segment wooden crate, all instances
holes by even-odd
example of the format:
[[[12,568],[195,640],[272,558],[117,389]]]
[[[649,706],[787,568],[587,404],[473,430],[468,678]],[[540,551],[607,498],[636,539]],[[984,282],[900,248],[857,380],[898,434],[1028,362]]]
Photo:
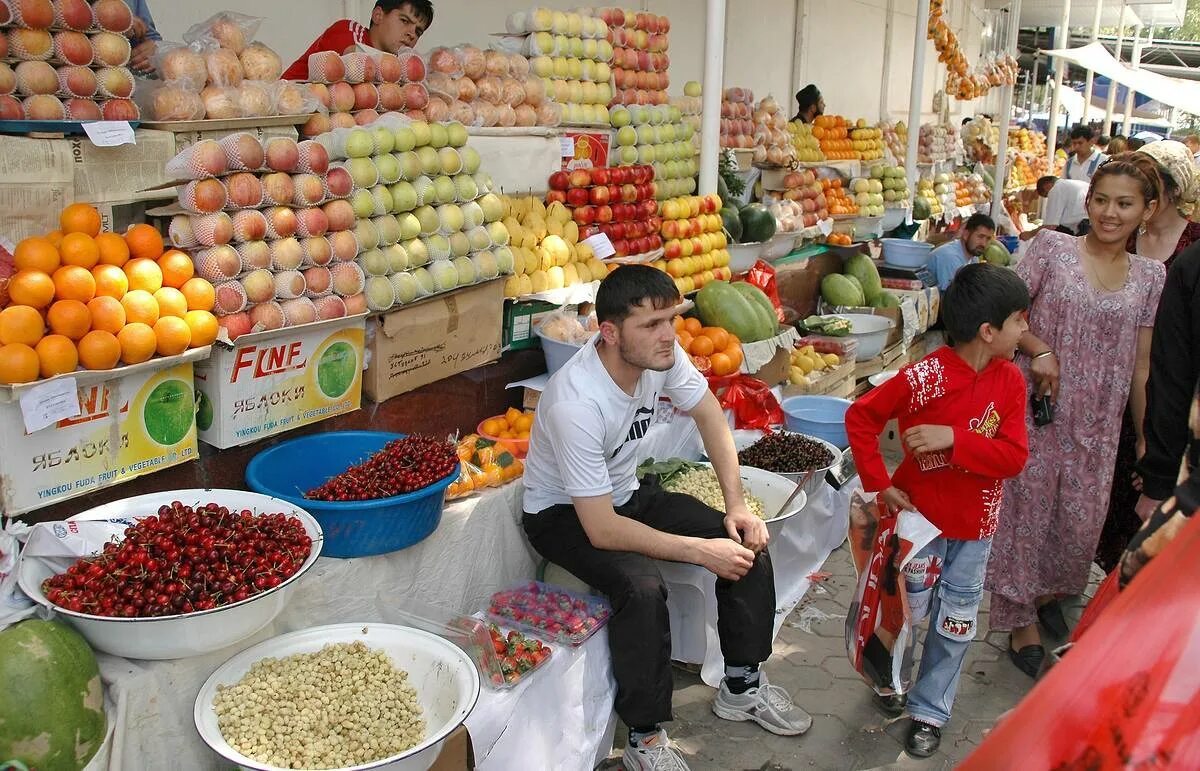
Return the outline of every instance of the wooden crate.
[[[882,351],[881,355],[873,359],[857,362],[855,372],[855,380],[862,380],[880,372],[897,368],[906,362],[906,349],[902,341],[889,346]]]
[[[912,363],[918,361],[926,356],[931,350],[924,335],[917,335],[911,342],[907,351],[907,362]]]
[[[799,395],[826,395],[847,398],[853,397],[855,382],[855,364],[851,362],[846,362],[830,370],[823,371],[820,377],[814,383],[796,385],[788,384],[783,387],[782,393],[784,398]]]

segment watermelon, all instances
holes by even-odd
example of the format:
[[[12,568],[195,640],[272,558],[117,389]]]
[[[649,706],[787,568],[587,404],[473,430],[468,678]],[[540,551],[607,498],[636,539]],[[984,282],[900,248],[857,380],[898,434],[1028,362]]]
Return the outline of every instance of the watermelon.
[[[1003,267],[1010,265],[1010,254],[1007,248],[1000,242],[996,240],[992,240],[985,249],[983,254],[983,258],[987,263]]]
[[[719,326],[736,336],[743,342],[756,342],[774,336],[778,325],[774,318],[768,319],[765,311],[725,281],[711,281],[696,294],[695,302],[698,315],[705,326]]]
[[[736,208],[727,205],[720,210],[720,216],[722,220],[722,225],[732,243],[740,243],[742,232],[742,225],[738,210]]]
[[[65,624],[30,618],[0,632],[0,745],[0,766],[9,761],[18,761],[39,771],[78,771],[86,766],[105,740],[106,728],[101,681],[98,666],[92,651],[82,636]]]
[[[723,177],[718,174],[717,189],[717,194],[722,202],[732,202],[733,197],[729,191],[728,186]]]
[[[873,300],[868,302],[870,306],[876,308],[898,308],[902,305],[899,299],[894,293],[883,291]]]
[[[834,306],[849,307],[860,307],[864,305],[865,299],[861,286],[855,277],[835,273],[825,276],[821,283],[821,294],[824,301]]]
[[[844,272],[847,275],[855,277],[859,282],[863,289],[865,299],[868,304],[872,304],[882,291],[881,280],[877,269],[870,257],[862,253],[857,253],[848,259]]]
[[[742,243],[757,243],[770,240],[775,235],[777,224],[773,215],[762,204],[750,204],[740,210],[739,214],[742,228]]]
[[[914,221],[923,221],[929,219],[931,212],[928,201],[919,195],[914,197],[912,208],[912,217]]]

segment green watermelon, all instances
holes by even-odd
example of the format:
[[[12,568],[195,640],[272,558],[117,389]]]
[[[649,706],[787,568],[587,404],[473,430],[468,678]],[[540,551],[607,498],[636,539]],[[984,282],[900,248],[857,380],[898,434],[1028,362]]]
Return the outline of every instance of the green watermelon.
[[[731,202],[733,198],[723,177],[718,173],[717,193],[722,202]]]
[[[740,210],[739,214],[742,227],[742,243],[757,243],[770,240],[775,234],[777,225],[774,217],[762,204],[750,204]]]
[[[914,221],[923,221],[928,219],[931,215],[931,211],[927,200],[919,196],[914,196],[912,208],[912,217]]]
[[[727,205],[720,210],[720,215],[723,227],[732,243],[740,243],[742,235],[742,225],[738,210],[731,206]]]
[[[826,276],[821,283],[821,294],[825,302],[835,306],[854,307],[860,307],[864,305],[865,301],[861,286],[855,277],[834,273]]]
[[[870,306],[876,308],[899,308],[901,305],[900,299],[893,293],[886,291],[882,291],[874,300],[869,302]]]
[[[881,280],[877,269],[870,257],[862,253],[858,253],[848,259],[845,268],[844,273],[857,279],[862,287],[865,299],[868,304],[872,304],[879,296],[882,291]]]
[[[0,632],[0,756],[0,766],[9,761],[18,761],[39,771],[78,771],[87,765],[105,740],[106,726],[101,681],[97,663],[92,651],[82,636],[65,624],[30,618]]]
[[[996,240],[992,240],[984,250],[983,258],[987,263],[999,266],[1004,267],[1009,265],[1011,256],[1008,250],[1003,244]]]

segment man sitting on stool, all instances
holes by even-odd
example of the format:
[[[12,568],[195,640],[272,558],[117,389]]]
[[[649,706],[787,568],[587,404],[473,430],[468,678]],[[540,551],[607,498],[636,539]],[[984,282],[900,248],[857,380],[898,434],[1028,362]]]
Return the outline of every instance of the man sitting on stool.
[[[631,731],[622,764],[632,771],[668,769],[686,771],[687,765],[668,742],[660,724],[672,720],[671,637],[666,588],[655,560],[693,563],[717,575],[718,632],[727,670],[712,709],[722,719],[753,722],[778,735],[797,735],[809,729],[811,719],[780,686],[770,685],[758,666],[772,653],[775,593],[766,526],[745,504],[736,451],[725,415],[703,378],[676,340],[673,322],[681,298],[670,276],[649,266],[622,266],[603,279],[596,297],[597,335],[551,378],[538,404],[526,460],[523,526],[535,550],[609,598],[613,612],[607,627],[617,692],[615,710]],[[659,408],[664,399],[694,419],[721,486],[726,514],[711,508],[691,496],[663,491],[656,481],[637,479],[638,445],[653,422],[669,421],[674,410]]]

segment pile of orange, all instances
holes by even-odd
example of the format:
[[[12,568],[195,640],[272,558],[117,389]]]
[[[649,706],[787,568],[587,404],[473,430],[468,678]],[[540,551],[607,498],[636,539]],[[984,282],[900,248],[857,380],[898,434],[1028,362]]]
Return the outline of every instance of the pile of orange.
[[[504,414],[487,419],[479,425],[480,433],[490,438],[528,440],[533,423],[534,417],[533,412],[524,412],[510,407]]]
[[[208,281],[194,276],[192,258],[176,250],[165,250],[162,236],[151,225],[133,225],[124,235],[101,231],[100,212],[87,204],[71,204],[60,215],[60,229],[46,235],[22,240],[14,251],[15,274],[8,280],[6,305],[0,312],[0,383],[22,383],[83,369],[101,370],[143,362],[156,355],[169,356],[214,342],[219,328],[213,313],[214,289]]]
[[[738,372],[742,364],[743,356],[740,341],[735,335],[720,327],[704,327],[698,318],[675,317],[674,322],[677,340],[690,357],[697,368],[705,375],[724,376]]]
[[[820,115],[813,120],[812,136],[818,140],[820,147],[827,160],[860,160],[862,154],[854,149],[853,141],[849,138],[851,127],[848,122],[843,116],[835,115]]]
[[[853,195],[844,189],[840,178],[820,180],[825,198],[827,208],[831,216],[858,215],[859,209]]]
[[[853,243],[853,239],[849,233],[831,233],[826,239],[826,243],[831,245],[846,246],[851,246]]]

